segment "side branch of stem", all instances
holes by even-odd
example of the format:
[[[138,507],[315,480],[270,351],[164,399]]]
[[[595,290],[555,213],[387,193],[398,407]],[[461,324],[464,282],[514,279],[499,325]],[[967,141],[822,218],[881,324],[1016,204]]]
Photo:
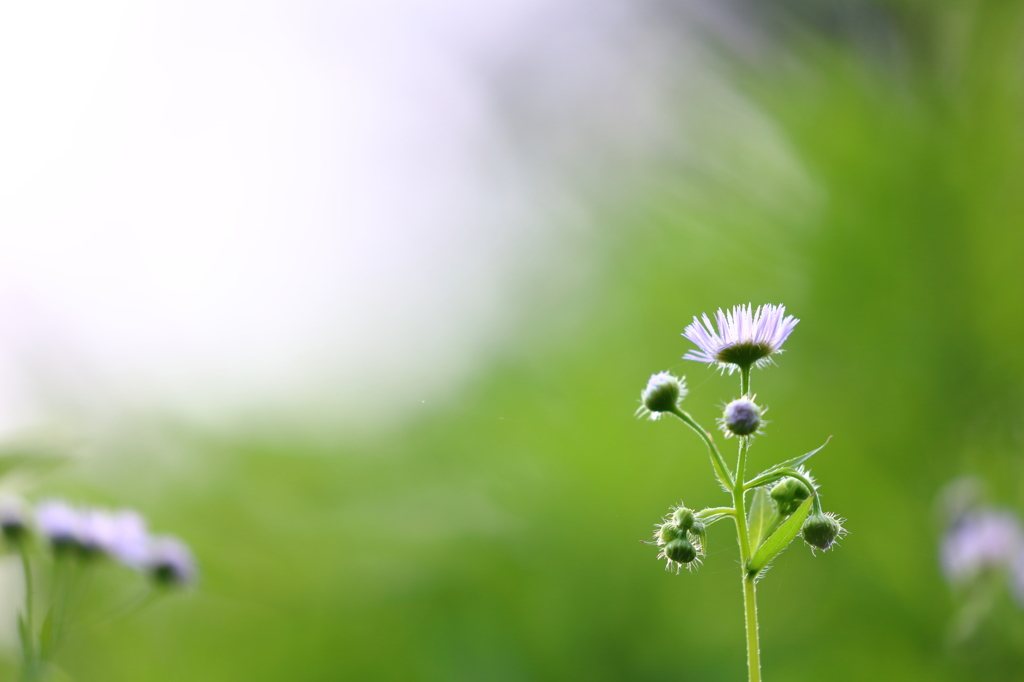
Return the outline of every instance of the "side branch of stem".
[[[696,422],[688,413],[677,408],[672,413],[694,431],[704,442],[710,453],[714,470],[719,480],[726,489],[731,492],[739,479],[734,477],[718,449],[710,433]]]

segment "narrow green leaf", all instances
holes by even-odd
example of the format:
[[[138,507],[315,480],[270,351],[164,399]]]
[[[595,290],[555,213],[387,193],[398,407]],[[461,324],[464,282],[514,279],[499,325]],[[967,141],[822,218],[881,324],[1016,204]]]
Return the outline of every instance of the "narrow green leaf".
[[[762,487],[754,489],[747,518],[748,532],[752,547],[759,547],[762,541],[766,535],[776,513],[775,506],[766,488]]]
[[[785,468],[795,468],[812,457],[828,445],[832,437],[833,436],[829,436],[823,445],[809,452],[785,461],[772,468],[778,469]]]
[[[823,445],[812,451],[771,466],[750,479],[752,481],[768,475],[780,469],[789,468],[795,468],[809,459],[823,449],[830,441],[832,437],[830,435]]]
[[[804,521],[809,513],[815,496],[813,495],[806,500],[799,507],[757,550],[748,562],[747,569],[749,575],[757,575],[779,554],[791,543],[799,533]]]

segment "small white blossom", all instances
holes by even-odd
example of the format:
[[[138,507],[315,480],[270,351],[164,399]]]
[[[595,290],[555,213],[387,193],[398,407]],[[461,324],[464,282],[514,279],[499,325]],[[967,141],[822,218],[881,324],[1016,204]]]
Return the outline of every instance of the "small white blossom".
[[[683,359],[715,364],[730,373],[742,367],[762,366],[770,361],[770,356],[782,351],[782,345],[800,320],[785,314],[785,305],[762,305],[756,311],[748,304],[734,307],[727,312],[719,309],[716,314],[717,330],[705,313],[700,320],[696,317],[682,334],[697,346],[699,350],[687,352]]]

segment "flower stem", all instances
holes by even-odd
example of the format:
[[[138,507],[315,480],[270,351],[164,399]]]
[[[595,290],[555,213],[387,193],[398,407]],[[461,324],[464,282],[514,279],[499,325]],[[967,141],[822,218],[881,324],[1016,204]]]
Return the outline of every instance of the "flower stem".
[[[736,484],[733,489],[733,497],[741,561],[741,569],[743,588],[749,682],[761,682],[758,631],[755,585],[755,576],[748,575],[747,567],[751,554],[748,530],[746,521],[745,494],[747,490],[743,483],[745,472],[746,458],[750,438],[740,437],[736,476]],[[747,395],[750,387],[750,367],[741,367],[741,390],[743,395]]]
[[[755,589],[755,577],[745,575],[743,579],[745,618],[747,642],[749,682],[760,682],[761,678],[759,655],[757,612]]]
[[[694,431],[705,443],[709,450],[716,475],[727,491],[733,491],[737,483],[742,483],[742,476],[733,477],[732,473],[729,469],[709,432],[701,426],[685,411],[675,408],[671,412]]]
[[[754,576],[748,576],[747,567],[751,553],[748,531],[746,522],[745,497],[746,489],[740,482],[733,490],[734,507],[736,511],[734,518],[737,526],[738,540],[741,557],[741,570],[743,585],[748,667],[750,682],[760,682],[760,672],[758,630]],[[740,438],[737,480],[741,482],[746,463],[747,438]]]
[[[23,680],[34,680],[38,678],[39,660],[37,654],[33,619],[34,603],[34,590],[31,567],[27,549],[22,542],[19,550],[24,576],[25,593],[24,624],[25,633],[23,635]]]

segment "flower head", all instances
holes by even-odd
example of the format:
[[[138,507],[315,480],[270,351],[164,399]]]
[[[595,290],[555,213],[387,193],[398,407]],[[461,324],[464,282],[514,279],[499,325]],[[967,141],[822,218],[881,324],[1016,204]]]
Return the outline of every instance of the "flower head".
[[[748,304],[736,306],[726,312],[720,309],[716,313],[717,331],[707,315],[703,313],[701,321],[695,316],[693,323],[686,327],[682,335],[698,346],[699,350],[687,352],[683,359],[715,364],[731,373],[737,369],[755,366],[760,367],[770,362],[770,356],[782,351],[781,347],[799,321],[792,316],[785,316],[785,305],[762,305],[756,311]]]
[[[989,509],[979,509],[967,513],[960,517],[947,532],[942,542],[941,557],[943,571],[950,583],[960,583],[970,580],[986,569],[996,569],[1012,566],[1024,548],[1024,531],[1016,517],[1011,512]]]
[[[79,544],[82,522],[80,513],[67,503],[59,500],[49,500],[40,503],[36,509],[36,521],[40,532],[52,545],[58,551],[74,547]]]
[[[57,551],[74,550],[82,557],[107,556],[131,568],[140,568],[146,557],[149,540],[145,522],[138,513],[130,510],[109,511],[90,507],[76,507],[59,500],[50,500],[39,504],[36,511],[37,524],[41,533]]]
[[[138,568],[145,558],[148,540],[148,536],[145,522],[139,514],[130,510],[110,511],[94,509],[88,509],[81,512],[81,528],[79,542],[87,552],[104,554],[131,568]]]
[[[184,543],[172,536],[159,536],[151,539],[144,566],[155,582],[169,586],[187,586],[196,580],[198,572],[192,553]]]
[[[758,434],[762,423],[762,416],[765,409],[757,405],[754,401],[755,396],[744,396],[727,404],[723,412],[723,416],[718,420],[721,428],[726,438],[732,437],[733,435],[747,437]]]
[[[657,420],[663,413],[674,411],[687,392],[684,377],[677,378],[667,372],[661,372],[651,376],[645,388],[641,394],[641,406],[637,412],[637,416],[647,416],[652,420]]]
[[[831,548],[840,537],[844,536],[847,532],[842,526],[842,519],[837,519],[833,512],[823,513],[817,512],[807,517],[801,529],[801,534],[806,543],[812,547],[825,551]]]
[[[9,542],[16,543],[23,539],[27,531],[27,521],[24,506],[20,501],[13,498],[2,498],[0,502],[0,532]]]

